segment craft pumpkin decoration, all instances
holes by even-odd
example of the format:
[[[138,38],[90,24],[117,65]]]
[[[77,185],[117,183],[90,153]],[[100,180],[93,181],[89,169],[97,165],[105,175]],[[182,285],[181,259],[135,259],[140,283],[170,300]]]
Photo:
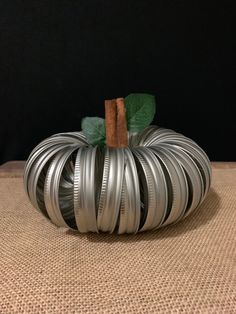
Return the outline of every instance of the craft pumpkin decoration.
[[[158,228],[175,222],[189,215],[204,199],[209,189],[211,182],[211,167],[208,157],[200,147],[192,140],[171,130],[149,125],[155,113],[155,100],[153,96],[145,94],[132,94],[124,99],[120,98],[115,100],[105,101],[105,121],[100,118],[85,118],[82,122],[82,131],[56,134],[41,142],[31,153],[25,166],[24,177],[25,190],[32,204],[56,225],[67,227],[83,232],[100,232],[135,233],[139,231],[154,230]]]

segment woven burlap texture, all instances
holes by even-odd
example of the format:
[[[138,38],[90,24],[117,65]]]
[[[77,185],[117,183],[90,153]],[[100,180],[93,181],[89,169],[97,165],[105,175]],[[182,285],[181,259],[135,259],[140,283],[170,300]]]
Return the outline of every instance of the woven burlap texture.
[[[198,210],[183,221],[155,232],[148,232],[131,236],[126,234],[122,236],[102,234],[79,235],[63,228],[56,228],[31,206],[25,195],[21,178],[0,178],[0,241],[1,246],[0,257],[0,313],[159,313],[236,313],[236,169],[223,170],[215,169],[213,175],[213,186],[207,198]]]

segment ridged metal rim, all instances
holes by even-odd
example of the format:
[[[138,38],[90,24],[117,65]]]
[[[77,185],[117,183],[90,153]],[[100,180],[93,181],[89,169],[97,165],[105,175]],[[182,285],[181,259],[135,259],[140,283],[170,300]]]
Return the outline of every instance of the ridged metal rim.
[[[174,154],[165,148],[160,146],[158,147],[150,147],[153,151],[158,159],[164,164],[165,169],[168,173],[170,179],[171,185],[172,198],[171,207],[169,214],[163,223],[163,226],[170,224],[182,217],[185,212],[187,205],[189,193],[188,185],[186,176],[184,171]]]
[[[149,125],[143,132],[129,133],[129,147],[116,149],[105,147],[101,149],[89,146],[83,133],[77,132],[58,133],[44,140],[33,149],[26,163],[24,173],[24,185],[27,196],[35,208],[41,212],[56,225],[74,229],[80,232],[101,232],[133,233],[156,229],[177,222],[190,214],[203,202],[210,188],[212,177],[210,161],[205,152],[192,140],[172,130]]]
[[[140,220],[140,191],[139,182],[135,160],[131,151],[129,148],[124,149],[125,157],[125,162],[123,183],[122,192],[122,198],[120,210],[119,225],[118,232],[119,234],[126,233],[134,233],[138,232]]]

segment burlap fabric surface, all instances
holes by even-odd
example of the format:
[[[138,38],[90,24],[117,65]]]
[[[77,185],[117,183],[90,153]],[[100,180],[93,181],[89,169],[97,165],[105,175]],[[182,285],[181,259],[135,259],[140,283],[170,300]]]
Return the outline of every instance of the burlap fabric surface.
[[[0,178],[0,239],[1,243],[0,260],[0,313],[160,313],[236,313],[236,169],[214,169],[213,178],[213,186],[209,195],[202,206],[185,221],[158,231],[139,234],[134,236],[120,236],[99,234],[79,235],[65,229],[58,228],[51,224],[30,205],[24,193],[21,178],[5,177]]]

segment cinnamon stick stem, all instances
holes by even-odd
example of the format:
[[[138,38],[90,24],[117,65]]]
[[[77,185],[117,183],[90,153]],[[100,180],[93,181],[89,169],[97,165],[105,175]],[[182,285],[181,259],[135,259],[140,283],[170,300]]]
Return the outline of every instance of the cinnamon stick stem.
[[[106,135],[106,145],[110,147],[118,147],[117,130],[117,109],[116,100],[112,99],[114,100],[105,100],[105,115]]]
[[[127,147],[128,145],[128,133],[127,128],[126,113],[124,101],[124,98],[118,98],[116,99],[117,113],[117,135],[118,147]]]

